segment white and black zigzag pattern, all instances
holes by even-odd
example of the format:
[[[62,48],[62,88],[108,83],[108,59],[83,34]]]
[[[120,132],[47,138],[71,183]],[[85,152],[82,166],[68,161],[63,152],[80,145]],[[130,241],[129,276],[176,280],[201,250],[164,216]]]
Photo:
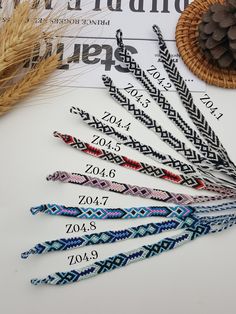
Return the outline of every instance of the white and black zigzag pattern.
[[[176,138],[169,132],[165,130],[154,120],[147,114],[143,111],[139,109],[133,104],[131,102],[119,89],[115,87],[111,79],[107,76],[103,76],[103,81],[105,85],[109,90],[109,92],[113,99],[115,100],[138,120],[148,128],[158,134],[163,141],[173,148],[190,162],[197,165],[201,168],[207,169],[208,167],[203,165],[203,161],[207,163],[207,159],[198,154],[196,151],[186,147],[185,143],[182,142]]]
[[[189,115],[201,134],[207,142],[210,147],[214,150],[225,160],[221,163],[219,163],[220,169],[227,167],[228,171],[232,172],[232,165],[235,171],[236,167],[230,159],[225,149],[220,141],[218,137],[208,123],[201,112],[196,106],[193,100],[192,94],[190,92],[184,80],[181,76],[174,62],[164,41],[160,29],[155,24],[153,27],[154,31],[157,35],[159,40],[160,52],[160,56],[165,69],[170,79],[175,86],[177,91],[180,96],[181,100]]]
[[[137,63],[132,57],[128,50],[124,46],[121,42],[122,38],[118,38],[120,48],[119,53],[122,60],[130,71],[134,76],[144,87],[150,95],[157,103],[170,120],[174,122],[177,127],[181,130],[189,141],[193,143],[198,150],[212,163],[216,165],[223,164],[225,163],[221,156],[212,150],[199,136],[196,131],[191,128],[183,119],[180,114],[176,111],[166,99],[158,88],[155,87],[148,77],[145,71],[141,69]]]

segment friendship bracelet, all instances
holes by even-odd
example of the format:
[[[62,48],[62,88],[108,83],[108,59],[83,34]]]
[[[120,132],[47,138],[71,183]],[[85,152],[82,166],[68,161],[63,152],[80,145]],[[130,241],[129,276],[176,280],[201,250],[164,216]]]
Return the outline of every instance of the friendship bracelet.
[[[94,233],[82,236],[81,237],[65,238],[43,242],[36,245],[29,250],[21,254],[22,259],[27,259],[31,255],[39,255],[51,252],[63,251],[94,245],[112,243],[118,242],[130,239],[142,238],[148,236],[156,235],[166,231],[177,230],[192,227],[200,221],[205,224],[210,223],[211,227],[220,226],[221,228],[216,229],[212,229],[212,232],[219,232],[223,228],[227,228],[231,224],[235,224],[236,220],[236,215],[223,215],[225,216],[211,217],[204,217],[199,219],[193,216],[188,216],[187,219],[175,219],[157,223],[151,223],[130,228],[122,230],[114,231],[107,231],[98,233]]]
[[[189,141],[193,143],[196,148],[207,158],[207,160],[213,163],[218,164],[224,163],[222,157],[216,153],[199,137],[198,133],[194,130],[185,122],[181,116],[171,105],[164,96],[159,89],[155,87],[148,77],[146,73],[137,63],[132,57],[130,53],[125,47],[123,43],[123,35],[121,30],[118,30],[116,35],[117,39],[117,44],[120,49],[119,52],[122,61],[126,65],[128,69],[134,76],[143,86],[148,92],[151,97],[160,107],[167,116],[183,133]]]
[[[117,32],[117,41],[120,48],[120,52],[119,53],[121,57],[123,62],[127,65],[129,70],[133,73],[137,80],[139,80],[148,91],[150,95],[161,107],[163,109],[163,101],[166,108],[171,108],[171,114],[175,116],[176,112],[174,114],[173,110],[174,110],[158,89],[154,86],[148,78],[146,74],[135,61],[131,56],[131,55],[124,46],[122,39],[122,33],[119,29]],[[179,127],[184,133],[187,138],[191,141],[195,140],[194,144],[208,160],[215,164],[216,169],[221,172],[228,175],[236,181],[236,176],[230,165],[224,160],[222,156],[213,151],[211,146],[209,147],[201,141],[201,145],[199,140],[201,140],[197,133],[195,131],[195,136],[193,137],[189,135],[190,128],[187,124],[188,132],[184,132],[183,124],[183,120],[178,113],[178,119],[181,118],[181,123],[179,123]],[[199,115],[195,119],[196,121],[200,121]],[[205,119],[202,114],[201,114],[201,118]],[[197,113],[201,113],[198,108],[195,109],[200,112]],[[234,164],[230,161],[234,168]],[[168,115],[168,112],[163,111]],[[173,122],[175,120],[172,116]],[[198,136],[196,141],[196,135]]]
[[[189,204],[228,199],[235,198],[236,200],[236,194],[230,194],[215,196],[192,196],[190,195],[173,193],[166,191],[133,185],[128,184],[124,183],[120,183],[113,181],[103,180],[96,178],[80,174],[74,173],[69,173],[61,171],[58,171],[53,174],[48,176],[47,179],[49,181],[59,181],[65,183],[70,183],[80,185],[88,186],[100,189],[125,195],[130,195],[132,196],[145,198],[159,201],[168,202],[176,204],[188,205]]]
[[[176,151],[190,162],[196,164],[200,167],[206,166],[205,169],[208,169],[207,164],[208,162],[206,158],[200,155],[194,150],[186,147],[185,143],[179,140],[161,126],[147,114],[142,110],[138,109],[134,104],[131,104],[131,101],[122,93],[121,93],[119,89],[115,87],[111,79],[105,75],[101,78],[103,78],[104,85],[109,89],[109,92],[113,99],[121,105],[125,109],[134,116],[134,118],[140,122],[156,134],[158,134],[163,141],[164,142]],[[204,166],[203,162],[207,163]]]
[[[110,136],[124,145],[133,149],[154,160],[162,163],[186,174],[196,174],[196,169],[190,165],[173,158],[169,155],[161,153],[155,150],[151,147],[142,143],[141,143],[129,135],[125,135],[117,131],[112,127],[105,124],[88,113],[78,108],[72,107],[69,112],[80,116],[85,123],[90,126],[97,130],[98,130],[107,135]]]
[[[36,245],[28,251],[22,253],[22,258],[26,258],[30,255],[41,254],[56,251],[61,251],[93,245],[119,242],[125,240],[155,235],[172,230],[182,230],[180,234],[172,237],[168,237],[153,244],[142,246],[134,250],[118,254],[80,269],[63,272],[57,272],[41,279],[34,279],[30,282],[35,285],[63,285],[83,280],[106,272],[111,271],[148,258],[159,255],[163,252],[171,250],[204,235],[221,232],[236,224],[236,187],[236,183],[225,180],[211,173],[211,164],[218,170],[236,180],[236,167],[230,159],[225,149],[214,132],[208,124],[201,112],[195,105],[191,94],[172,60],[159,29],[154,25],[154,30],[158,36],[159,41],[161,58],[168,75],[175,86],[185,107],[204,140],[188,125],[150,81],[145,73],[132,58],[124,46],[121,31],[117,31],[117,42],[120,49],[120,55],[132,73],[145,87],[151,96],[168,116],[194,145],[200,153],[187,147],[185,143],[178,140],[169,132],[165,130],[154,120],[142,111],[138,109],[116,88],[108,77],[103,77],[104,82],[109,89],[110,95],[114,98],[139,121],[159,135],[162,140],[193,163],[196,167],[186,164],[167,155],[159,153],[149,146],[143,144],[130,136],[126,136],[79,109],[72,107],[71,112],[79,114],[86,123],[121,142],[121,143],[188,175],[177,175],[166,170],[131,160],[125,156],[121,156],[99,149],[70,136],[54,132],[55,136],[60,138],[67,144],[81,151],[94,156],[149,175],[192,187],[217,192],[223,195],[205,196],[194,196],[169,192],[161,190],[94,178],[84,175],[59,171],[49,176],[47,180],[57,181],[93,187],[121,194],[141,197],[154,200],[179,204],[175,206],[119,208],[89,208],[67,207],[62,205],[48,204],[31,208],[32,215],[41,212],[51,215],[58,215],[89,219],[103,219],[159,217],[173,218],[167,221],[152,223],[117,231],[111,231],[89,234],[79,237],[47,241]],[[234,198],[234,201],[212,206],[183,206],[189,204],[228,199]],[[229,214],[219,215],[215,213],[230,211]],[[198,179],[198,173],[202,174]]]
[[[154,217],[176,218],[180,218],[183,220],[192,215],[195,211],[194,207],[188,206],[174,206],[170,207],[162,206],[138,207],[124,208],[87,208],[71,207],[67,207],[62,205],[50,204],[46,204],[31,208],[31,214],[35,215],[41,212],[49,215],[74,217],[82,219],[99,219],[103,220],[108,219],[132,219]],[[207,207],[207,212],[209,210]]]
[[[78,237],[48,241],[36,245],[31,249],[21,254],[21,257],[24,259],[28,258],[31,254],[35,255],[36,254],[38,255],[58,251],[64,251],[77,248],[93,245],[112,243],[123,241],[129,239],[142,238],[148,236],[160,234],[165,231],[178,230],[183,228],[190,227],[195,223],[197,219],[189,216],[187,220],[178,219],[170,220],[165,222],[155,223],[151,223],[144,225],[140,225],[136,227],[132,227],[124,230],[112,231],[107,231],[98,233],[94,233]]]
[[[141,143],[129,135],[125,135],[117,131],[112,127],[108,125],[103,123],[88,113],[78,108],[72,107],[70,111],[72,113],[79,115],[86,124],[117,140],[124,145],[131,148],[136,150],[144,155],[146,155],[156,161],[158,161],[175,169],[179,170],[183,173],[188,175],[195,174],[198,172],[205,175],[205,177],[200,177],[206,181],[216,184],[221,184],[229,188],[235,188],[235,183],[228,181],[224,179],[215,177],[213,174],[197,167],[195,168],[189,164],[184,163],[178,160],[173,158],[169,155],[164,155],[156,151],[151,147]]]
[[[112,163],[122,166],[122,167],[137,171],[144,174],[162,179],[175,183],[188,186],[197,189],[205,189],[206,187],[204,181],[199,178],[191,177],[186,176],[173,173],[163,168],[158,168],[149,164],[144,163],[133,160],[125,156],[123,156],[95,147],[90,144],[83,142],[79,139],[68,135],[62,134],[58,132],[54,132],[54,136],[63,140],[64,143],[85,153]]]
[[[227,189],[224,187],[219,187],[205,182],[201,179],[197,177],[192,177],[185,175],[176,174],[169,171],[163,168],[158,168],[149,164],[144,163],[132,160],[125,156],[120,155],[95,147],[90,144],[84,142],[79,139],[66,134],[62,134],[58,132],[54,132],[54,136],[60,139],[65,143],[70,146],[80,151],[100,159],[116,164],[125,168],[139,172],[146,175],[158,178],[169,181],[173,183],[182,185],[190,187],[198,190],[202,189],[205,190],[224,194],[225,193],[231,194],[234,191],[231,189]]]
[[[103,273],[127,266],[132,263],[140,261],[159,255],[164,252],[171,250],[207,234],[212,233],[220,232],[233,226],[236,222],[232,220],[232,221],[225,224],[223,220],[219,220],[218,218],[205,220],[201,218],[192,223],[192,226],[188,227],[182,231],[180,235],[169,237],[150,245],[144,245],[134,250],[118,254],[101,261],[96,262],[88,266],[77,270],[73,270],[66,272],[59,272],[52,274],[45,278],[41,279],[32,279],[31,282],[34,285],[43,285],[47,284],[54,285],[63,285],[76,282],[96,276]],[[56,249],[57,251],[57,245],[61,246],[62,251],[64,247],[68,248],[62,238],[62,243],[55,243],[55,247],[49,243],[49,247],[47,242],[43,245],[42,250],[48,251]],[[34,254],[37,249],[33,248],[31,252],[26,252],[22,257],[27,257],[27,254]],[[72,241],[68,246],[73,245],[73,238]],[[108,241],[111,238],[107,237]],[[224,215],[223,219],[225,219]]]
[[[108,219],[134,219],[152,217],[179,218],[184,219],[191,215],[195,214],[209,213],[227,211],[236,210],[236,202],[230,202],[226,203],[212,206],[173,206],[169,207],[163,206],[138,207],[124,208],[93,208],[67,207],[63,205],[51,204],[46,204],[31,208],[31,212],[34,216],[35,214],[42,213],[55,216],[65,216],[74,217],[82,219],[99,219],[103,220]]]
[[[86,267],[77,270],[73,270],[66,272],[57,272],[48,276],[48,277],[41,279],[32,279],[31,282],[34,285],[42,285],[46,284],[55,285],[63,285],[78,282],[84,279],[87,279],[106,272],[130,265],[132,263],[140,261],[159,255],[164,252],[171,250],[199,237],[207,234],[210,232],[210,228],[209,224],[196,224],[194,227],[185,229],[180,235],[169,238],[165,238],[162,240],[150,245],[146,245],[142,246],[137,249],[123,253],[113,256],[101,261],[96,262]]]
[[[183,104],[196,127],[212,149],[217,150],[227,163],[223,163],[224,167],[228,166],[227,169],[232,171],[232,166],[235,173],[236,167],[230,159],[227,152],[223,146],[219,139],[201,112],[194,103],[192,95],[189,90],[184,80],[181,76],[172,58],[161,33],[160,29],[157,25],[153,25],[153,29],[157,36],[159,41],[159,49],[161,60],[166,71],[170,79],[175,86],[178,93],[179,94]]]
[[[158,125],[156,120],[154,120],[147,114],[142,110],[138,109],[134,104],[131,104],[131,102],[113,83],[111,79],[107,76],[103,75],[102,79],[103,79],[104,84],[108,89],[109,93],[113,99],[121,105],[125,109],[134,116],[134,118],[140,122],[153,132],[159,135],[162,140],[167,144],[190,162],[206,169],[208,169],[207,164],[209,165],[213,164],[208,162],[206,158],[200,155],[194,150],[186,147],[186,144],[174,137],[171,133],[164,129],[159,125]],[[202,163],[205,162],[206,164]]]

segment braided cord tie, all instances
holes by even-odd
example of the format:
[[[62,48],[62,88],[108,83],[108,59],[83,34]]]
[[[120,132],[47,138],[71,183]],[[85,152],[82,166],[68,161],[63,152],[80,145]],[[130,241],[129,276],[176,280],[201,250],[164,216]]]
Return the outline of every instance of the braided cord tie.
[[[125,47],[123,43],[123,35],[121,30],[117,30],[117,43],[119,48],[119,54],[123,63],[126,65],[128,69],[147,91],[151,97],[160,107],[167,116],[183,133],[189,141],[193,143],[196,148],[201,152],[201,154],[207,158],[207,160],[216,165],[220,164],[224,164],[222,157],[218,154],[206,143],[202,139],[195,130],[193,130],[167,100],[158,88],[155,87],[148,77],[147,73],[142,69],[132,57],[130,53]]]
[[[234,201],[230,202],[217,205],[205,206],[194,206],[194,211],[197,213],[210,213],[217,212],[228,211],[235,210],[236,208],[236,202]]]
[[[48,176],[47,179],[49,181],[58,181],[66,183],[70,183],[80,185],[87,186],[121,194],[127,195],[160,201],[177,204],[187,205],[189,204],[220,200],[227,199],[236,199],[236,193],[216,196],[194,196],[183,194],[172,193],[164,190],[155,189],[122,183],[114,182],[116,181],[102,180],[97,178],[75,173],[70,173],[62,171],[58,171],[53,174]]]
[[[225,161],[217,164],[217,165],[220,170],[228,169],[224,173],[235,173],[236,167],[229,157],[227,152],[220,141],[218,137],[210,126],[201,112],[196,106],[193,100],[192,95],[187,86],[184,80],[180,74],[172,58],[161,33],[160,29],[157,25],[153,25],[153,29],[157,36],[159,41],[159,49],[161,60],[168,75],[170,79],[175,86],[178,93],[179,94],[183,104],[196,127],[207,142],[211,149],[217,151]],[[231,176],[236,180],[236,175]]]

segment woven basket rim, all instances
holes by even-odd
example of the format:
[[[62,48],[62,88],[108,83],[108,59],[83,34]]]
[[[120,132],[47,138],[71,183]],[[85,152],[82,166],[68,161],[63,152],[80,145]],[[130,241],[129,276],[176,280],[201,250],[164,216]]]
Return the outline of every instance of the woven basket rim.
[[[223,0],[194,0],[184,11],[181,15],[177,24],[176,31],[176,42],[179,53],[182,58],[184,62],[190,70],[194,74],[199,78],[204,81],[211,85],[226,88],[236,88],[236,71],[228,69],[221,69],[217,66],[206,60],[199,46],[197,36],[198,38],[198,25],[201,20],[202,14],[207,11],[211,4],[220,3],[222,4],[226,2]]]

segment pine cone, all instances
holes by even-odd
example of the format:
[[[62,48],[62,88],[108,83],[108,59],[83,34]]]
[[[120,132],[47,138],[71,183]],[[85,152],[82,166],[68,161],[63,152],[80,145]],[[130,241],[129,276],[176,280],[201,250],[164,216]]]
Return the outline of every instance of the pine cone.
[[[226,0],[224,5],[220,4],[215,4],[210,6],[208,11],[202,15],[202,20],[199,25],[199,44],[206,58],[216,64],[221,68],[236,69],[236,0]]]

